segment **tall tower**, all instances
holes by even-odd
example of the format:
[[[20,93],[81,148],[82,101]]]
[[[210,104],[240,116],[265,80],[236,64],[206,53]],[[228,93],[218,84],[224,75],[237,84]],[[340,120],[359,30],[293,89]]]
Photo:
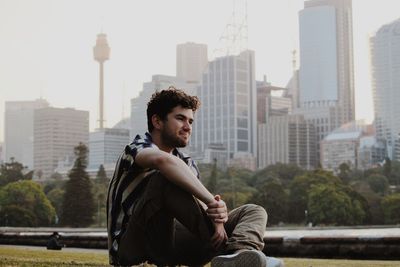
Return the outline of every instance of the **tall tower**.
[[[108,45],[107,38],[106,34],[101,33],[97,35],[97,37],[96,44],[93,49],[94,57],[95,60],[99,62],[100,70],[100,75],[99,80],[100,84],[99,93],[99,128],[102,129],[104,128],[104,94],[104,87],[103,66],[104,62],[109,59],[110,55],[110,48]]]
[[[399,160],[394,151],[396,143],[399,139],[400,127],[400,121],[398,117],[400,113],[400,60],[400,19],[382,26],[370,40],[372,71],[372,84],[374,105],[376,133],[378,138],[385,139],[387,143],[388,151],[388,156],[393,159]]]
[[[305,7],[299,13],[300,41],[299,99],[300,113],[304,115],[305,119],[314,123],[317,130],[317,144],[331,132],[342,125],[355,119],[353,49],[352,24],[352,0],[311,0],[304,3]]]

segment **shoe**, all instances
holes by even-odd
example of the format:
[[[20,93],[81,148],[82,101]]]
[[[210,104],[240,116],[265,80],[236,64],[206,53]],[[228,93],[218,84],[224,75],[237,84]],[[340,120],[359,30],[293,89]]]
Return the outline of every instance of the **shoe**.
[[[267,262],[267,267],[284,267],[284,262],[281,260],[277,258],[273,257],[266,256]]]
[[[211,267],[267,267],[267,258],[261,251],[255,250],[244,250],[238,253],[226,255],[221,255],[213,258],[211,262]]]

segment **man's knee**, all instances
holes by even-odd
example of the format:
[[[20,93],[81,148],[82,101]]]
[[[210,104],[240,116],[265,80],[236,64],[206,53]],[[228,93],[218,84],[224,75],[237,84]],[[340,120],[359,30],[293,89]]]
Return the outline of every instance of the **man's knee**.
[[[265,221],[265,225],[267,224],[268,216],[267,212],[266,211],[262,206],[254,204],[245,204],[244,206],[243,204],[243,208],[245,212],[245,213],[252,217],[257,218],[257,220],[264,221]]]
[[[176,186],[171,182],[162,174],[158,171],[154,171],[153,173],[148,175],[145,179],[147,180],[143,196],[144,200],[145,198],[145,203],[152,199],[157,199],[162,198],[166,195],[166,191],[169,191],[171,187],[173,188]]]

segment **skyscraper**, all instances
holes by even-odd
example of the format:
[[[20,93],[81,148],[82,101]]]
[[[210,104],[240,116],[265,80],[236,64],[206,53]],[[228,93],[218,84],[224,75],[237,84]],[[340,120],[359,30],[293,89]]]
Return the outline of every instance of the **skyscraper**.
[[[5,104],[5,135],[4,146],[5,150],[4,157],[4,161],[9,162],[10,158],[14,158],[14,160],[19,162],[31,169],[33,168],[33,153],[34,131],[34,121],[33,114],[35,109],[43,108],[49,106],[48,102],[43,99],[39,99],[32,101],[7,101]]]
[[[202,104],[200,110],[196,112],[196,121],[194,125],[194,133],[191,140],[191,149],[201,154],[211,145],[221,144],[226,150],[228,160],[240,157],[257,157],[257,131],[256,94],[255,65],[254,52],[247,50],[236,56],[228,56],[217,58],[209,63],[203,75],[201,86],[198,87],[197,94],[200,99]]]
[[[71,108],[58,108],[46,107],[48,108],[36,109],[34,112],[34,121],[33,125],[34,133],[34,168],[37,172],[40,170],[45,178],[49,177],[53,173],[57,166],[59,161],[63,161],[67,157],[74,157],[74,148],[81,142],[87,145],[88,143],[89,127],[89,112],[87,111],[76,110]]]
[[[400,111],[400,18],[392,23],[382,26],[370,40],[372,72],[372,83],[375,118],[376,133],[378,138],[386,139],[387,144],[389,158],[396,158],[395,147],[396,142],[399,138],[400,128],[400,121],[399,117]]]
[[[343,124],[355,120],[353,54],[352,19],[352,0],[311,0],[305,2],[305,8],[299,12],[300,38],[300,60],[299,83],[299,101],[300,109],[296,112],[304,115],[306,120],[311,120],[316,125],[318,141],[322,140],[326,135]]]
[[[177,78],[190,83],[199,83],[201,80],[202,74],[206,67],[208,63],[207,49],[207,45],[203,44],[200,44],[189,42],[182,44],[178,44],[176,48],[176,74]]]

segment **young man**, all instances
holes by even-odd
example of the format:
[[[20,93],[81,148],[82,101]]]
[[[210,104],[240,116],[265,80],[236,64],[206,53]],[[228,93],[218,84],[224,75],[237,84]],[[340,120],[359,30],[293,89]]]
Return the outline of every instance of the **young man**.
[[[131,144],[127,146],[119,159],[112,179],[110,183],[107,202],[108,242],[111,265],[134,265],[147,261],[158,266],[183,264],[193,266],[202,265],[212,260],[211,266],[266,266],[268,260],[275,260],[267,257],[260,251],[264,248],[263,238],[267,220],[267,214],[263,208],[255,205],[245,205],[228,213],[225,203],[219,195],[214,196],[200,182],[198,169],[192,159],[176,149],[188,145],[195,113],[199,106],[197,97],[187,95],[183,91],[170,87],[169,89],[154,93],[148,103],[147,114],[149,132],[143,136],[137,135]]]

